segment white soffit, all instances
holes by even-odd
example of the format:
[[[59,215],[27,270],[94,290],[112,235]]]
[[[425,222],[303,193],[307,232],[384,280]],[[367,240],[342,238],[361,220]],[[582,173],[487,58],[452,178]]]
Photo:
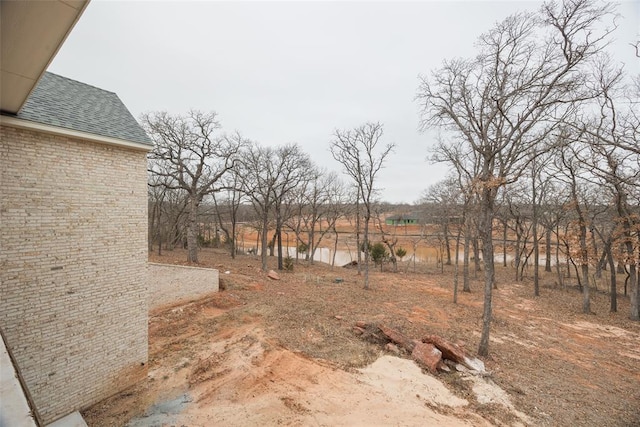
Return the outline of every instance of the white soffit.
[[[42,1],[28,0],[1,0],[0,5],[0,40],[1,44],[0,57],[0,111],[16,114],[20,109],[59,49],[88,4],[89,0],[46,0]]]

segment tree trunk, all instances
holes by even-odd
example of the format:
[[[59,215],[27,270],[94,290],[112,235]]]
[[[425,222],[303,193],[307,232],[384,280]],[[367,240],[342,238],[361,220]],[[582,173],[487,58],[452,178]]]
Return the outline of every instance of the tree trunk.
[[[545,267],[545,272],[550,272],[552,271],[551,266],[551,237],[552,231],[550,227],[545,229],[545,252],[546,256]]]
[[[485,272],[484,301],[482,323],[482,330],[478,352],[479,356],[488,356],[489,350],[489,343],[490,329],[492,317],[492,294],[495,278],[493,251],[493,219],[494,215],[493,206],[494,201],[493,198],[492,189],[485,187],[482,194],[481,211],[481,230],[479,230],[483,245],[483,253],[485,265]]]
[[[338,243],[338,237],[339,239],[338,233],[334,224],[333,231],[335,234],[334,250],[333,253],[331,264],[332,268],[334,267],[335,263],[335,258],[337,253]]]
[[[274,238],[274,247],[277,242],[277,267],[280,271],[284,269],[283,264],[282,239],[282,227],[281,210],[281,206],[279,202],[275,204],[275,212],[276,226]]]
[[[262,271],[267,271],[267,259],[268,241],[267,243],[268,237],[267,235],[268,231],[268,213],[266,209],[263,213],[261,236],[261,263]]]
[[[587,230],[584,224],[584,220],[580,218],[581,223],[580,228],[581,263],[581,267],[583,283],[582,289],[583,293],[583,313],[587,314],[591,313],[590,305],[589,284],[589,273],[588,258],[587,235]]]
[[[539,245],[537,227],[537,210],[534,204],[533,211],[534,209],[533,218],[532,230],[533,234],[534,256],[534,296],[540,296],[539,275]]]
[[[600,257],[599,254],[599,249],[596,240],[593,225],[590,229],[589,233],[591,238],[591,242],[593,249],[594,256],[594,260],[598,260],[600,258],[604,260],[604,254]],[[595,266],[595,275],[597,278],[601,278],[601,262],[597,262]]]
[[[507,261],[507,220],[502,220],[503,230],[503,267],[507,267],[508,266]]]
[[[603,248],[599,259],[596,265],[596,271],[595,275],[599,280],[602,276],[602,271],[605,270],[606,272],[607,262],[607,257],[606,248]]]
[[[520,272],[519,274],[521,259],[521,246],[522,234],[520,230],[520,220],[516,218],[516,228],[515,226],[516,237],[514,257],[515,275],[515,282],[519,281],[520,277]]]
[[[316,251],[315,240],[315,224],[312,223],[312,227],[310,227],[308,235],[309,240],[308,245],[306,257],[310,264],[314,264],[314,256]]]
[[[629,268],[629,286],[630,308],[630,318],[633,320],[640,320],[640,314],[638,304],[638,277],[636,265],[634,261],[631,261]]]
[[[461,230],[458,226],[458,231],[456,237],[455,255],[454,266],[454,285],[453,300],[454,304],[457,304],[458,285],[459,273],[459,256],[460,242]]]
[[[611,241],[605,249],[609,266],[610,274],[610,312],[617,312],[617,280],[615,264],[611,248]]]
[[[473,243],[474,261],[474,267],[475,265],[474,273],[474,277],[477,277],[477,272],[481,271],[480,260],[480,252],[478,238],[474,236],[472,243]],[[484,249],[483,247],[483,251],[484,253]]]
[[[537,190],[536,185],[535,160],[533,164],[533,169],[534,173],[532,177],[532,225],[534,252],[534,296],[540,296],[539,285],[539,254],[538,227]]]
[[[560,246],[559,229],[559,225],[560,224],[556,225],[556,244],[555,253],[556,269],[558,280],[558,285],[562,287],[564,290],[564,283],[562,270],[560,265],[560,261],[559,257],[560,253]]]
[[[471,225],[467,224],[464,238],[463,271],[463,292],[471,292],[470,285],[470,226]]]
[[[365,215],[364,236],[363,240],[364,250],[364,259],[365,257],[364,266],[364,289],[368,290],[370,289],[369,284],[369,260],[370,256],[368,248],[369,248],[369,237],[368,237],[370,214],[367,208],[367,212]]]
[[[637,321],[640,320],[640,311],[639,290],[640,278],[637,276],[640,275],[640,271],[636,275],[636,267],[635,263],[630,266],[630,273],[632,278],[630,284],[630,311],[631,313],[630,318]]]
[[[235,259],[237,250],[237,241],[236,221],[234,217],[233,219],[232,217],[231,226],[231,236],[232,241],[230,242],[231,244],[231,255],[232,259]],[[235,213],[234,216],[235,217]]]
[[[631,320],[640,320],[639,292],[638,285],[639,280],[638,277],[636,263],[636,255],[631,239],[631,222],[627,215],[623,223],[626,250],[629,261],[629,279],[630,315]]]
[[[583,313],[587,314],[591,313],[590,304],[590,299],[589,288],[590,288],[588,275],[589,267],[586,263],[581,266],[583,281],[582,289],[583,291]]]
[[[148,232],[148,252],[153,252],[153,243],[157,238],[157,233],[156,229],[160,227],[156,223],[156,214],[157,206],[158,202],[149,202],[150,207],[148,209],[149,213]]]
[[[282,239],[281,233],[281,227],[277,227],[279,228],[276,230],[277,236],[278,257],[278,270],[282,270],[284,269],[283,262]]]
[[[362,265],[362,258],[360,236],[360,214],[359,193],[358,195],[358,199],[356,202],[356,236],[357,258],[357,274],[360,275],[362,268],[361,263]]]
[[[187,233],[188,262],[198,263],[198,232],[197,211],[199,203],[196,196],[189,196],[189,209]]]
[[[269,242],[268,246],[269,254],[270,257],[274,257],[275,255],[275,250],[277,235],[277,230],[275,230],[273,236]]]
[[[450,265],[452,264],[451,255],[450,243],[449,230],[448,221],[447,221],[444,226],[444,239],[446,252],[447,262],[446,260],[446,265]]]

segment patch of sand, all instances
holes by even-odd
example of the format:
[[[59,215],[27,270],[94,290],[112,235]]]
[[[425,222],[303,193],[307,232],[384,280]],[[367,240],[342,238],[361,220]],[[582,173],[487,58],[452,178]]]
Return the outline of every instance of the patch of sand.
[[[454,395],[437,379],[425,373],[412,361],[392,356],[383,356],[370,365],[355,372],[348,372],[281,348],[273,349],[262,340],[262,332],[257,328],[247,328],[240,333],[215,342],[193,368],[190,380],[192,387],[189,393],[183,392],[160,401],[148,408],[143,415],[130,421],[128,426],[159,425],[277,425],[350,426],[390,425],[417,426],[431,425],[446,426],[490,426],[489,422],[467,409],[468,402]]]

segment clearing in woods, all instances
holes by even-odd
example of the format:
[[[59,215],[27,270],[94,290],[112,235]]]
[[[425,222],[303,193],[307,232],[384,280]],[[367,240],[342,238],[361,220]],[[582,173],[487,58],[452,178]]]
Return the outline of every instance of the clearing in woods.
[[[452,302],[452,270],[421,266],[418,273],[371,272],[372,291],[362,290],[362,279],[354,269],[297,263],[293,272],[281,272],[279,281],[270,280],[259,268],[259,260],[252,256],[239,256],[234,260],[222,250],[206,249],[200,253],[201,265],[219,269],[224,291],[200,300],[156,310],[149,317],[149,374],[147,380],[82,412],[89,426],[212,425],[350,425],[458,426],[521,425],[550,426],[640,426],[640,323],[628,320],[629,298],[619,298],[619,313],[608,313],[608,295],[593,291],[592,315],[581,314],[581,298],[576,287],[554,288],[551,276],[542,282],[541,296],[534,299],[531,281],[512,282],[512,269],[497,267],[499,289],[495,293],[490,355],[484,362],[490,374],[484,378],[457,372],[442,372],[434,376],[422,370],[405,354],[400,354],[355,335],[353,325],[358,321],[384,324],[417,339],[433,333],[460,344],[474,356],[478,344],[482,313],[481,273],[472,283],[472,293],[460,293],[458,305]],[[153,262],[183,263],[185,252],[180,250],[150,256]],[[269,258],[270,266],[275,267],[275,258]]]

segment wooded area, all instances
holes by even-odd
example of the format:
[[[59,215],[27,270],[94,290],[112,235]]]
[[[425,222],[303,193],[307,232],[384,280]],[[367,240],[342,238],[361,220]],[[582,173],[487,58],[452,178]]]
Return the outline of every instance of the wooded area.
[[[369,257],[382,267],[384,261],[394,262],[408,252],[398,244],[398,228],[384,226],[386,215],[416,213],[421,222],[410,246],[433,246],[442,254],[441,262],[455,265],[453,298],[456,302],[460,275],[463,291],[470,291],[470,271],[484,271],[484,310],[479,355],[488,355],[496,259],[513,264],[519,281],[531,270],[534,296],[540,295],[540,269],[555,270],[559,287],[572,275],[580,288],[583,312],[590,313],[590,293],[607,271],[611,311],[616,311],[621,286],[631,302],[630,318],[640,320],[639,282],[640,236],[640,145],[640,79],[612,61],[606,49],[615,32],[615,5],[584,0],[545,4],[539,11],[512,15],[479,37],[475,57],[445,60],[441,68],[421,77],[417,94],[423,129],[437,129],[440,138],[432,149],[432,160],[450,165],[450,176],[425,190],[414,206],[391,207],[376,198],[376,174],[392,157],[394,143],[383,144],[383,124],[370,122],[352,129],[335,130],[326,145],[349,180],[345,181],[315,163],[297,144],[266,147],[236,134],[223,134],[215,113],[191,112],[185,116],[158,113],[145,116],[142,122],[156,146],[149,159],[149,249],[161,251],[187,245],[190,262],[197,263],[197,246],[226,244],[234,257],[247,228],[254,229],[259,240],[249,248],[260,252],[263,270],[267,270],[267,256],[277,252],[279,269],[292,268],[289,247],[312,263],[317,248],[332,245],[336,253],[345,222],[356,238],[357,268],[364,267],[364,288],[368,288]],[[623,285],[616,274],[624,274]]]

